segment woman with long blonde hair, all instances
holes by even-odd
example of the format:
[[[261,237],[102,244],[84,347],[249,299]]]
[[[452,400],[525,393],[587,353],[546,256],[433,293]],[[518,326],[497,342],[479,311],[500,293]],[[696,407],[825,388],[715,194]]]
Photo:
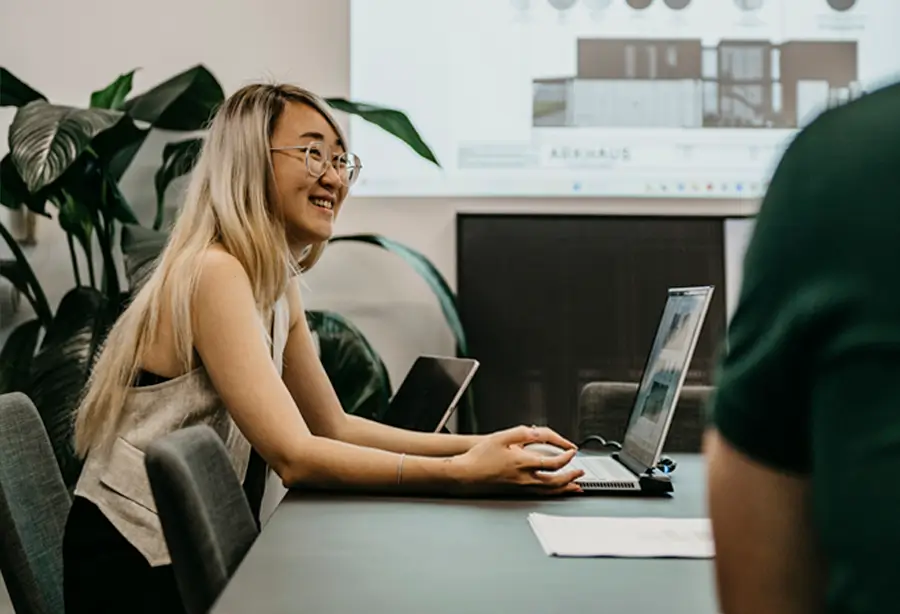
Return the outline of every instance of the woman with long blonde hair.
[[[304,315],[297,277],[315,264],[332,232],[335,219],[361,167],[337,121],[320,97],[294,86],[257,84],[244,87],[228,98],[215,115],[192,176],[183,208],[163,253],[132,302],[114,326],[96,362],[75,421],[75,449],[85,461],[64,535],[66,612],[180,612],[182,608],[143,462],[143,450],[156,438],[191,424],[206,424],[217,430],[248,493],[259,493],[261,475],[249,468],[252,448],[288,487],[307,485],[329,488],[374,488],[452,493],[482,492],[520,487],[543,495],[577,491],[577,471],[560,471],[574,454],[574,446],[549,429],[520,427],[484,436],[417,433],[390,427],[344,413],[320,362]],[[545,460],[522,446],[543,440],[567,449],[564,455]]]

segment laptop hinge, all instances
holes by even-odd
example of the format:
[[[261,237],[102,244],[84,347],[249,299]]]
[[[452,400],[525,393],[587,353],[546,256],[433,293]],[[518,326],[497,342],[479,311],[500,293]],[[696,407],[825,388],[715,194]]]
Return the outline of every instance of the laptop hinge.
[[[613,455],[617,460],[633,473],[638,476],[649,474],[649,468],[643,463],[632,457],[625,451],[621,451]]]

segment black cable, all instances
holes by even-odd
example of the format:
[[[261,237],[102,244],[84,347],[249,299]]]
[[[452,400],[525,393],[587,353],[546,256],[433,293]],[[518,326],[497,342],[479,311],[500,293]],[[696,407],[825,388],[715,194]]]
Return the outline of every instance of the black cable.
[[[620,451],[622,447],[620,443],[615,441],[609,441],[598,435],[590,435],[579,444],[579,448],[586,447],[593,443],[599,443],[600,447],[606,448],[610,447]]]
[[[613,448],[617,450],[621,450],[622,446],[619,442],[612,440],[607,440],[601,436],[597,435],[589,435],[579,444],[579,448],[583,448],[598,444],[602,448]],[[677,467],[677,462],[666,456],[661,456],[655,468],[657,470],[664,474],[671,474]]]

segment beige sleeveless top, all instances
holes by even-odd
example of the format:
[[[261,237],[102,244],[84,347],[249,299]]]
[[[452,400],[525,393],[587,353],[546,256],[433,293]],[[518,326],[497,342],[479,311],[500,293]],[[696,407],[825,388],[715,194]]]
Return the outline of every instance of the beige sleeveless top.
[[[97,447],[89,453],[74,493],[93,502],[124,537],[154,566],[171,563],[144,464],[144,451],[152,441],[178,429],[198,424],[207,424],[221,436],[240,482],[244,481],[252,447],[237,427],[219,398],[204,368],[200,367],[188,373],[160,384],[130,388],[125,402],[122,425],[113,444],[106,450]],[[281,373],[289,326],[289,310],[287,296],[276,302],[273,312],[271,343],[272,357],[277,369]]]

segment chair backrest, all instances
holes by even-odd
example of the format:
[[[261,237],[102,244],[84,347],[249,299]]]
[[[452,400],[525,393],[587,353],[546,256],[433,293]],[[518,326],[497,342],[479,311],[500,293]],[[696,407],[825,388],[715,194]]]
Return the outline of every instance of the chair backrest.
[[[204,613],[209,610],[258,535],[258,531],[246,497],[220,437],[207,425],[199,425],[185,428],[154,441],[146,450],[145,464],[172,563],[173,569],[185,609],[190,614]]]
[[[21,393],[0,394],[0,568],[13,606],[18,614],[64,614],[62,544],[66,521],[71,502],[45,428],[37,410],[29,398]]]
[[[638,384],[629,382],[590,382],[583,387],[579,399],[578,438],[583,439],[591,435],[599,435],[608,440],[622,441],[638,390]],[[709,397],[713,390],[712,386],[685,385],[682,389],[667,437],[665,448],[666,452],[684,452],[695,453],[701,451],[703,434],[705,426],[705,410]]]

